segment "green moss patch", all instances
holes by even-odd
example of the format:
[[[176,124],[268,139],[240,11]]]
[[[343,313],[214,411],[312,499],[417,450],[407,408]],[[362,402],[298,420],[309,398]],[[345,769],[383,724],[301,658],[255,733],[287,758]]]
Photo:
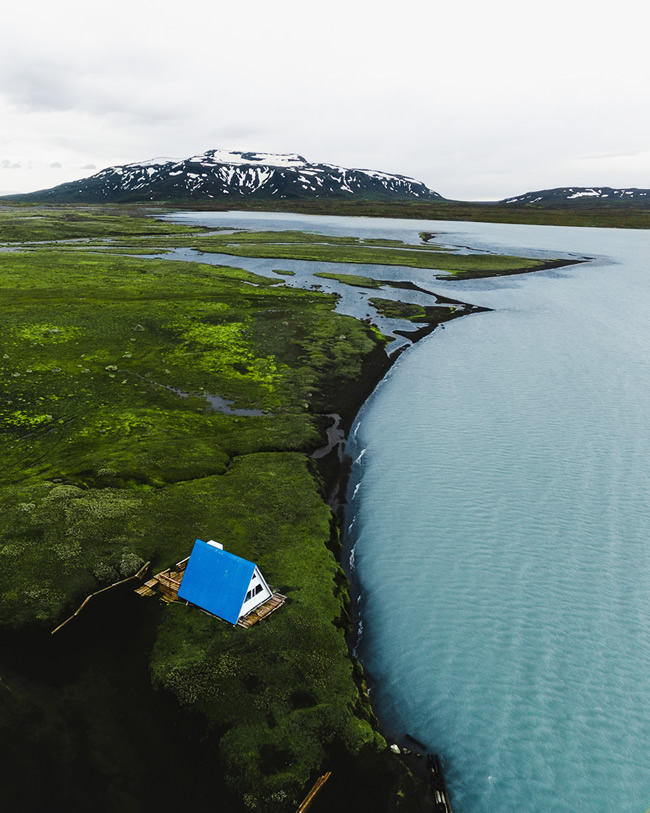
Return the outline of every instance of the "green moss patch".
[[[448,320],[458,315],[458,309],[453,306],[423,306],[416,304],[374,297],[369,299],[369,303],[374,307],[384,316],[395,319],[405,319],[415,322],[440,322]],[[467,311],[460,309],[461,314]]]
[[[202,232],[202,228],[172,224],[141,216],[144,210],[133,207],[99,207],[66,205],[54,206],[5,204],[0,207],[0,242],[40,241],[121,236],[186,234]]]
[[[374,289],[378,289],[382,287],[382,283],[371,278],[363,276],[350,274],[340,274],[328,272],[315,272],[314,276],[328,279],[332,279],[351,286]]]
[[[521,271],[541,266],[538,260],[494,254],[456,254],[442,251],[438,246],[419,245],[391,248],[369,244],[320,245],[304,243],[285,244],[281,242],[239,243],[228,243],[221,237],[218,242],[212,239],[194,241],[193,247],[203,251],[213,251],[237,256],[275,258],[341,263],[375,264],[412,267],[452,272],[482,271],[495,273]]]

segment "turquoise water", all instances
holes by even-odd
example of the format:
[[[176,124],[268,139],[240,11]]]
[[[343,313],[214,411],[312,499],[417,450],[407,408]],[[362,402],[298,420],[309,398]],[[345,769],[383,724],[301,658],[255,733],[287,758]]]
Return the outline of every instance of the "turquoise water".
[[[650,425],[648,414],[650,387],[650,239],[646,233],[603,233],[590,230],[471,226],[474,238],[606,255],[612,260],[554,272],[462,287],[466,299],[497,310],[456,321],[407,352],[362,412],[352,452],[357,458],[350,523],[363,626],[359,652],[373,680],[373,699],[389,731],[412,734],[442,754],[456,813],[533,812],[643,813],[650,805]]]
[[[407,731],[442,755],[455,813],[644,813],[650,806],[650,423],[650,233],[636,231],[260,215],[255,224],[417,240],[418,230],[438,231],[442,242],[532,254],[562,252],[596,258],[587,265],[479,282],[431,283],[432,290],[495,310],[451,322],[404,353],[361,412],[348,447],[354,463],[347,523],[350,562],[359,587],[358,610],[363,627],[357,649],[371,678],[373,701],[386,727],[398,739]],[[244,223],[254,220],[231,213],[219,224]]]

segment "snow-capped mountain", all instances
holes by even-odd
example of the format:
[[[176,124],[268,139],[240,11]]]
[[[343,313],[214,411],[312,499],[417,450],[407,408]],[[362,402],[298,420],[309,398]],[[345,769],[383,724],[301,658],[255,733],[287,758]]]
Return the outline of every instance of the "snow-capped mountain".
[[[365,169],[349,169],[330,164],[312,164],[298,154],[275,154],[218,150],[210,150],[200,155],[181,160],[158,158],[143,162],[107,168],[88,178],[13,198],[58,202],[76,202],[197,201],[203,199],[229,200],[240,197],[253,197],[262,199],[357,198],[372,200],[396,200],[401,199],[442,200],[441,196],[413,178]]]
[[[505,199],[500,203],[509,204],[536,204],[540,206],[549,205],[553,206],[562,205],[581,205],[599,203],[614,204],[629,203],[650,205],[650,190],[634,188],[585,187],[565,187],[526,193],[519,196]]]

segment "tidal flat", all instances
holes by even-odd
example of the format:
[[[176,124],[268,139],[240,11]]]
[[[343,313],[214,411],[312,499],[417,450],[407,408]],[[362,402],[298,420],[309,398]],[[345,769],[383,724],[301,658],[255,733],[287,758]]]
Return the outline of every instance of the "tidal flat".
[[[68,810],[87,809],[89,793],[94,810],[141,809],[160,777],[159,744],[142,744],[136,760],[117,759],[135,718],[146,728],[140,709],[165,709],[181,760],[190,727],[196,748],[218,772],[205,788],[192,787],[196,804],[212,797],[216,783],[224,810],[293,811],[320,772],[335,766],[335,776],[312,809],[419,810],[420,787],[406,766],[388,752],[370,705],[360,665],[349,657],[346,635],[350,630],[348,584],[339,562],[339,526],[324,496],[340,472],[332,459],[315,462],[310,455],[324,443],[332,412],[342,415],[345,427],[391,364],[386,352],[390,340],[372,325],[335,312],[336,295],[286,286],[279,280],[236,268],[139,256],[140,252],[184,246],[235,255],[408,265],[443,270],[530,270],[538,261],[484,254],[451,254],[433,246],[407,246],[299,233],[222,234],[159,222],[133,207],[2,207],[0,214],[0,274],[4,316],[0,328],[0,460],[0,626],[15,653],[0,660],[0,732],[15,744],[6,798],[37,806],[44,798],[66,804]],[[181,602],[169,606],[118,592],[96,600],[101,606],[52,637],[49,633],[91,593],[136,573],[148,561],[154,573],[189,554],[195,537],[220,539],[228,550],[258,563],[272,586],[288,597],[284,609],[250,630],[231,627]],[[397,307],[377,298],[377,306],[397,317],[435,324],[463,313],[462,309]],[[137,664],[138,692],[132,708],[110,681],[83,679],[84,674],[125,674]],[[39,754],[56,754],[47,789],[38,784]],[[108,717],[114,707],[130,722],[113,723],[109,739],[96,715],[98,705]],[[107,642],[111,664],[101,643],[113,619],[120,619],[122,646]],[[261,412],[245,416],[213,409],[208,396],[226,398],[236,408]],[[84,795],[72,790],[83,774],[94,778]],[[63,676],[56,666],[57,652],[72,664]],[[66,701],[79,718],[67,724]]]

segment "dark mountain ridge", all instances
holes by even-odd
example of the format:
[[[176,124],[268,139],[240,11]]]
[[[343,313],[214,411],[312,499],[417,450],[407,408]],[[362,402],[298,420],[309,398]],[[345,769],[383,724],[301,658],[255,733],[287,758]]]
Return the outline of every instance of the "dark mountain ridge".
[[[602,205],[613,206],[627,205],[644,206],[650,207],[650,189],[599,187],[593,187],[564,187],[532,192],[502,200],[498,204],[517,205],[524,205],[544,207],[590,207]]]
[[[405,176],[364,169],[349,169],[330,164],[311,164],[298,154],[277,155],[265,153],[210,150],[203,154],[179,161],[167,158],[158,158],[144,162],[106,168],[88,178],[27,194],[7,196],[12,200],[64,203],[116,203],[158,201],[180,202],[238,198],[254,198],[260,200],[329,198],[375,200],[380,201],[405,200],[442,201],[442,197],[417,180]]]
[[[279,154],[218,150],[214,149],[186,159],[158,158],[147,161],[108,167],[90,177],[30,193],[5,196],[6,201],[57,203],[125,203],[154,202],[222,208],[234,204],[247,208],[273,208],[283,202],[287,204],[330,207],[335,205],[376,206],[378,215],[389,205],[435,208],[429,215],[447,218],[444,210],[461,207],[477,209],[476,217],[489,209],[495,212],[510,210],[558,210],[562,212],[613,212],[650,210],[650,190],[637,188],[587,187],[561,187],[530,192],[491,203],[448,200],[415,178],[368,169],[350,169],[327,163],[311,163],[299,154]],[[475,220],[471,213],[463,216]]]

